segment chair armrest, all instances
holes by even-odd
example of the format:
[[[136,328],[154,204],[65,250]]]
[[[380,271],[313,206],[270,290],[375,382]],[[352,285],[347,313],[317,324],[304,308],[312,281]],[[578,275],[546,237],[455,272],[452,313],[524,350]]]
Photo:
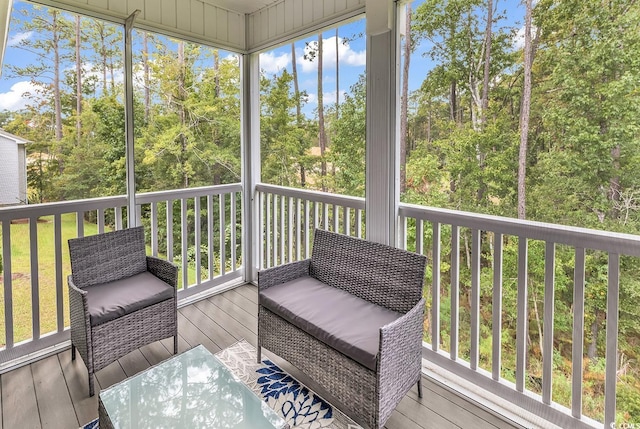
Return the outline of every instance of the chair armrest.
[[[387,417],[391,414],[397,404],[411,387],[418,381],[421,375],[422,363],[422,346],[424,322],[425,301],[423,297],[412,309],[396,320],[380,328],[380,339],[378,361],[378,391],[381,398],[381,415],[388,413]]]
[[[300,277],[309,275],[310,259],[305,259],[300,261],[290,263],[282,265],[259,271],[258,274],[258,284],[259,290],[264,290],[272,286],[284,283]]]
[[[88,351],[90,347],[87,345],[91,343],[90,314],[89,316],[87,297],[88,292],[77,287],[74,282],[72,275],[68,275],[69,301],[69,308],[71,324],[70,328],[71,332],[71,338],[73,343],[78,349],[87,366],[91,365],[93,357]]]
[[[147,256],[147,270],[152,274],[165,282],[171,286],[175,288],[177,287],[178,273],[178,267],[173,263],[169,261],[155,257],[151,256]]]

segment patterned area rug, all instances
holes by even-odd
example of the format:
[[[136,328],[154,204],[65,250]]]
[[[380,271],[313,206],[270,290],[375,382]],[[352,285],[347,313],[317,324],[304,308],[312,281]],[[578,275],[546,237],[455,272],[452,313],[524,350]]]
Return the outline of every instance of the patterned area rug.
[[[231,371],[235,375],[282,417],[292,429],[363,429],[341,412],[269,360],[264,358],[261,364],[256,363],[256,352],[253,346],[243,340],[215,354]],[[99,429],[97,419],[80,428],[82,429]]]

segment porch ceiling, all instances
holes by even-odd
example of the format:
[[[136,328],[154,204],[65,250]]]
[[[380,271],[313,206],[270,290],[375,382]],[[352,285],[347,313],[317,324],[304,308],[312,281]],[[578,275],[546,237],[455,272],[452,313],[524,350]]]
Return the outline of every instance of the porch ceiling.
[[[279,1],[280,0],[201,0],[205,3],[208,3],[222,8],[241,13],[246,14],[250,14]]]

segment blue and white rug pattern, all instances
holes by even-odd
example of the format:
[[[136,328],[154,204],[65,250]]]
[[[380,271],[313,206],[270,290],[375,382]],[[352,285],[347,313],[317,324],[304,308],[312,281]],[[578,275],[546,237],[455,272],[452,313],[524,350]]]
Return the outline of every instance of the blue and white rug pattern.
[[[215,354],[231,372],[261,398],[287,422],[291,429],[363,429],[341,412],[287,373],[270,360],[264,358],[259,365],[256,361],[256,353],[255,348],[245,341],[241,341]],[[99,429],[98,419],[85,425],[80,429]]]
[[[256,361],[256,353],[254,347],[243,340],[215,354],[219,359],[243,382],[260,397],[286,421],[292,429],[363,429],[341,412],[268,359],[263,359],[260,365]]]

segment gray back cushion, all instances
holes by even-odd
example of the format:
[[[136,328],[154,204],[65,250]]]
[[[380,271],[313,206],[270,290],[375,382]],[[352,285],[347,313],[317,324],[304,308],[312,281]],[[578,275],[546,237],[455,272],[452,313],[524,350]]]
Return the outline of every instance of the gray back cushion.
[[[81,288],[98,284],[106,283],[135,275],[147,270],[146,261],[146,251],[143,226],[69,240],[69,247],[73,280],[75,285]]]

